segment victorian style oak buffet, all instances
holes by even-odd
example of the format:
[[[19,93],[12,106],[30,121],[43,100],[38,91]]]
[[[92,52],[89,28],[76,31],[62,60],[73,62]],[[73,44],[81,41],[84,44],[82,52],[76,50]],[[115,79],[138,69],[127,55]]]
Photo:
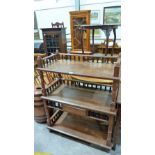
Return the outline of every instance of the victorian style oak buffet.
[[[57,53],[44,58],[39,57],[37,62],[39,67],[37,68],[40,74],[42,86],[42,100],[43,98],[47,119],[48,129],[51,131],[55,131],[84,141],[104,148],[110,150],[115,144],[115,127],[117,111],[116,105],[119,87],[120,75],[120,59],[116,56],[98,56],[77,54],[73,54]],[[111,80],[112,81],[111,85],[99,82],[81,81],[71,77],[80,76],[82,77]],[[51,73],[51,77],[52,81],[48,86],[45,85],[44,78],[44,72]],[[52,112],[50,111],[52,108]]]

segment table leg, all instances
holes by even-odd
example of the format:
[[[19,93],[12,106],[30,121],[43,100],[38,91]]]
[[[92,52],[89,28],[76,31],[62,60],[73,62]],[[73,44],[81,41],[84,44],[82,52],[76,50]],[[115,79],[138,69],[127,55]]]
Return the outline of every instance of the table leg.
[[[114,39],[113,42],[113,46],[111,55],[115,54],[114,53],[114,49],[116,41],[116,30],[117,29],[113,28]]]
[[[109,38],[109,33],[110,35],[109,30],[106,30],[106,44],[105,55],[107,55],[108,51]]]
[[[95,53],[94,48],[94,29],[92,29],[92,41],[93,47],[92,52]]]

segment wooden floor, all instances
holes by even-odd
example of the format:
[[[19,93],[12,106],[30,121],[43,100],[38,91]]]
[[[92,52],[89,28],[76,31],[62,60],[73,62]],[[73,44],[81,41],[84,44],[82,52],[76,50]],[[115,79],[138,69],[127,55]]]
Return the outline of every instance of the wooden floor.
[[[64,84],[63,84],[58,88],[50,95],[46,96],[42,96],[43,99],[60,102],[61,103],[73,106],[75,107],[87,109],[100,112],[109,114],[114,115],[116,115],[116,111],[111,111],[110,105],[112,102],[112,94],[107,91],[101,90],[103,91],[98,90],[94,90],[86,88],[81,88],[73,86],[68,86]]]
[[[107,126],[104,126],[101,122],[83,117],[78,116],[65,112],[64,112],[55,124],[54,126],[48,128],[52,130],[57,131],[64,134],[78,139],[83,140],[90,143],[94,144],[107,149],[111,149],[112,145],[111,146],[107,146],[106,144],[107,134]]]

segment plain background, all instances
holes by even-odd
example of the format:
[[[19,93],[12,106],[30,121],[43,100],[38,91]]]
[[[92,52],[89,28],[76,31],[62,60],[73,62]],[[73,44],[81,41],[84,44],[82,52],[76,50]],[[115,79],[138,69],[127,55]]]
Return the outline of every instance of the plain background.
[[[33,154],[34,143],[33,108],[33,44],[34,46],[33,37],[33,7],[33,1],[24,1],[18,0],[10,1],[6,0],[1,2],[0,7],[0,154],[7,155],[28,155]],[[154,88],[155,78],[155,55],[154,42],[155,24],[154,19],[155,11],[153,0],[122,0],[122,24],[121,28],[122,60],[122,120],[122,143],[121,145],[122,155],[150,155],[155,154],[154,144],[155,132],[155,92]]]

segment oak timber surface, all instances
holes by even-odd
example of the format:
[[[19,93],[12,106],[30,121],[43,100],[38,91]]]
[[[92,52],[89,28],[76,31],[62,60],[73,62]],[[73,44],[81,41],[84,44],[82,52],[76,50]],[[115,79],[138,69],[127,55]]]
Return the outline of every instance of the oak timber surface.
[[[88,119],[84,117],[77,116],[69,113],[64,112],[55,124],[54,126],[48,128],[73,137],[88,142],[110,149],[112,147],[106,146],[107,132],[107,127],[95,120]]]
[[[57,61],[52,63],[47,66],[46,64],[45,68],[41,68],[41,70],[44,70],[59,73],[78,75],[82,76],[91,77],[103,78],[110,79],[119,79],[115,77],[113,77],[114,64],[108,63],[110,64],[95,63],[87,62],[69,61],[63,60],[59,60]]]
[[[103,90],[101,91],[97,90],[93,90],[85,88],[81,88],[73,86],[68,86],[63,84],[58,88],[50,95],[46,96],[42,96],[43,99],[45,99],[59,102],[73,106],[80,108],[88,109],[90,110],[107,113],[109,114],[116,115],[116,111],[111,111],[110,105],[112,102],[112,97],[111,93],[108,92]]]

